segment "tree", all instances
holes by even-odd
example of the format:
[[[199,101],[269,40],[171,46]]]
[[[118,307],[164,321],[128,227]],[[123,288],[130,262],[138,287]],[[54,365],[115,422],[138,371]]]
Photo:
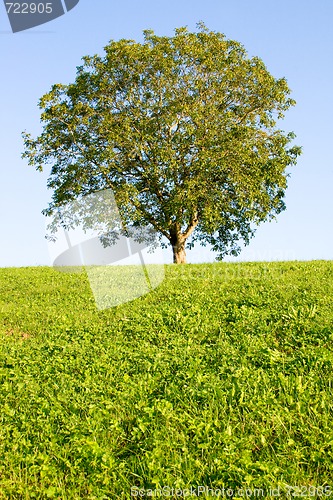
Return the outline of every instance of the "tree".
[[[107,45],[103,56],[84,57],[82,66],[78,67],[75,82],[68,85],[56,84],[39,102],[43,132],[35,139],[24,132],[25,150],[23,156],[40,171],[46,163],[52,165],[47,187],[54,191],[52,201],[43,214],[50,215],[58,208],[80,196],[107,188],[113,189],[125,229],[151,226],[173,246],[174,263],[185,263],[185,250],[198,242],[203,245],[210,244],[220,260],[226,254],[238,255],[240,249],[238,242],[242,239],[247,245],[254,232],[254,226],[273,218],[286,207],[283,200],[287,183],[287,167],[295,163],[302,149],[292,144],[295,135],[277,129],[277,121],[283,118],[286,110],[294,104],[285,78],[274,79],[258,56],[250,58],[241,43],[226,39],[223,34],[210,31],[200,22],[195,33],[183,28],[176,29],[174,37],[161,37],[148,30],[144,31],[144,43],[128,40],[112,41]]]

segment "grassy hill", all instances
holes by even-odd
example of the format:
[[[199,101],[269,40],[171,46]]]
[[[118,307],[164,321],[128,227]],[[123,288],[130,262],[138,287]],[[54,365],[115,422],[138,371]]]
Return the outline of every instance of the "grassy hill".
[[[169,498],[177,498],[175,488],[184,489],[203,485],[213,489],[231,488],[236,499],[238,488],[262,488],[265,494],[274,487],[288,493],[288,485],[303,486],[303,497],[312,498],[316,494],[333,492],[333,341],[333,261],[291,262],[166,266],[166,279],[155,291],[135,301],[102,311],[97,311],[86,274],[62,274],[50,268],[0,269],[0,498],[126,499],[143,492],[147,498],[150,489],[169,488]]]

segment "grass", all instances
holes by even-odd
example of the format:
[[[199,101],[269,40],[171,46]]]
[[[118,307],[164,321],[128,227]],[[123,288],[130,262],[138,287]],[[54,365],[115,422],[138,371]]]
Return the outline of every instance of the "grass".
[[[266,491],[274,486],[285,496],[289,485],[303,487],[303,498],[313,498],[314,487],[326,487],[325,494],[333,489],[333,400],[332,396],[333,376],[333,263],[329,261],[291,262],[166,266],[164,282],[152,292],[134,301],[107,310],[97,311],[86,273],[64,274],[49,268],[0,269],[0,499],[127,499],[140,488],[156,490],[164,486],[184,489],[201,485],[211,488],[261,488]]]

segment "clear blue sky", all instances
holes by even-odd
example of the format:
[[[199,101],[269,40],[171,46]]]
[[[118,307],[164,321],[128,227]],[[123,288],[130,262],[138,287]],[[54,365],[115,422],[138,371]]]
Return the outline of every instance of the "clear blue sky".
[[[12,34],[3,4],[0,4],[0,40],[1,62],[0,96],[1,124],[0,147],[0,232],[1,236],[0,266],[49,265],[50,260],[45,239],[44,218],[40,211],[47,206],[52,193],[46,189],[47,174],[37,173],[21,159],[22,146],[21,131],[25,129],[35,135],[40,133],[38,100],[55,83],[69,83],[73,80],[82,56],[101,52],[110,39],[128,38],[142,40],[142,30],[152,29],[159,35],[172,35],[175,27],[185,26],[194,31],[197,22],[202,20],[210,29],[223,32],[227,37],[242,42],[251,56],[256,55],[262,58],[271,73],[276,77],[286,77],[298,104],[287,115],[282,127],[297,134],[296,143],[302,146],[304,152],[297,165],[293,168],[286,197],[287,210],[279,216],[278,221],[262,225],[248,247],[241,253],[240,260],[291,260],[332,259],[333,233],[332,227],[333,197],[333,162],[332,158],[333,106],[332,92],[333,72],[332,56],[333,52],[333,0],[282,0],[278,1],[268,0],[171,0],[164,2],[153,0],[123,0],[119,2],[108,0],[80,0],[79,4],[69,13],[47,24],[25,32]],[[190,262],[212,261],[214,256],[208,249],[198,248],[188,254]]]

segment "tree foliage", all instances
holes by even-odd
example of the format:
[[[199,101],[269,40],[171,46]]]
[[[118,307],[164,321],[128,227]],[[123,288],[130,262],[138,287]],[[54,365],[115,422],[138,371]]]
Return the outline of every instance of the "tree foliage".
[[[283,118],[286,110],[295,104],[285,78],[274,79],[259,57],[249,57],[243,46],[219,33],[210,31],[201,23],[195,33],[184,28],[176,29],[173,37],[156,36],[153,31],[144,31],[144,43],[128,40],[110,41],[103,56],[84,57],[82,66],[78,67],[75,82],[68,85],[56,84],[39,102],[43,132],[35,139],[24,132],[25,150],[23,156],[40,171],[48,163],[52,167],[47,186],[53,190],[52,201],[44,213],[49,216],[58,208],[80,196],[106,188],[113,190],[125,229],[152,225],[162,239],[166,238],[173,247],[175,262],[185,262],[185,246],[192,247],[196,241],[203,245],[211,244],[220,259],[227,254],[238,254],[240,240],[248,243],[256,225],[275,216],[286,208],[283,199],[287,185],[287,167],[295,163],[301,149],[293,144],[294,134],[284,132],[277,127],[277,121]]]

